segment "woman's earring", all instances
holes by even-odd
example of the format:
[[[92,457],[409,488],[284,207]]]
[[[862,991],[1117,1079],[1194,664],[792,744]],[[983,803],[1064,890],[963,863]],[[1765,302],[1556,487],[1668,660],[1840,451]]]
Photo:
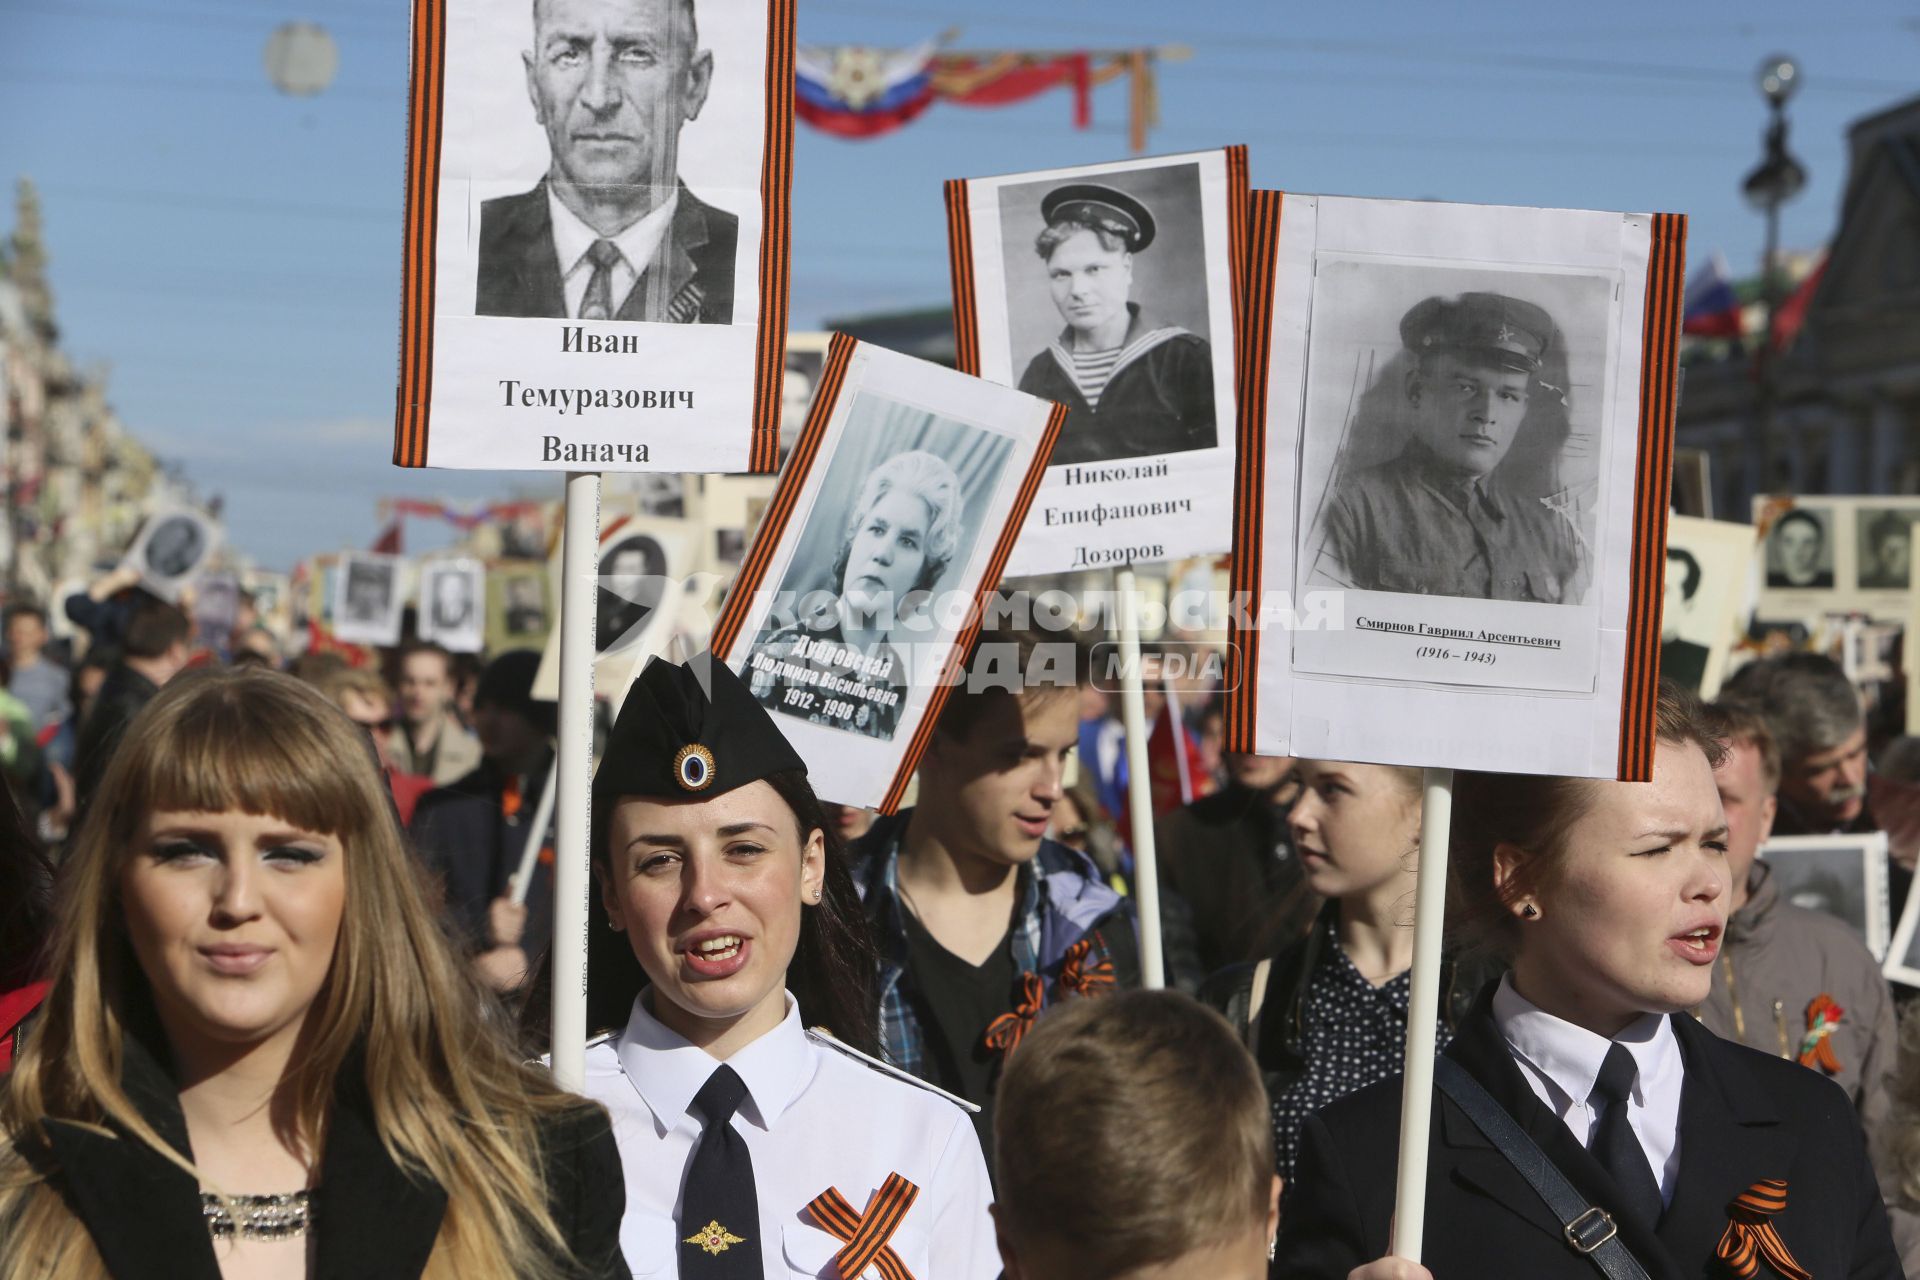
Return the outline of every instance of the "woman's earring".
[[[608,919],[608,926],[609,930],[616,933],[621,931],[621,927],[618,921]]]
[[[1270,1237],[1268,1245],[1267,1259],[1270,1263],[1276,1260],[1277,1244],[1277,1237]]]
[[[1526,918],[1531,919],[1536,918],[1539,914],[1538,909],[1531,903],[1523,904],[1522,911],[1522,915]]]

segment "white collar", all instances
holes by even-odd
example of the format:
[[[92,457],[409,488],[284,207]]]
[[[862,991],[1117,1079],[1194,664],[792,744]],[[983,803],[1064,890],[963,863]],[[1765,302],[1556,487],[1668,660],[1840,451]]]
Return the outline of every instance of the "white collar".
[[[618,1043],[618,1057],[624,1074],[652,1112],[662,1135],[690,1117],[696,1128],[703,1122],[691,1112],[692,1101],[721,1062],[664,1025],[647,1009],[645,989],[634,1002],[629,1021]],[[724,1061],[741,1077],[749,1093],[741,1113],[768,1130],[809,1085],[814,1069],[813,1049],[808,1043],[794,996],[786,992],[786,1014],[780,1024]]]
[[[603,238],[611,239],[636,276],[643,274],[653,257],[677,208],[679,189],[676,184],[667,200],[637,221],[613,236],[603,237],[566,206],[550,183],[547,192],[555,247],[563,278],[571,274],[595,242]]]
[[[1665,1079],[1682,1066],[1679,1045],[1667,1015],[1648,1013],[1633,1021],[1611,1040],[1543,1011],[1517,992],[1510,972],[1503,976],[1493,998],[1492,1015],[1506,1044],[1571,1101],[1584,1103],[1592,1092],[1606,1054],[1614,1043],[1623,1044],[1633,1055],[1637,1069],[1633,1097],[1643,1106],[1648,1104],[1649,1082]]]

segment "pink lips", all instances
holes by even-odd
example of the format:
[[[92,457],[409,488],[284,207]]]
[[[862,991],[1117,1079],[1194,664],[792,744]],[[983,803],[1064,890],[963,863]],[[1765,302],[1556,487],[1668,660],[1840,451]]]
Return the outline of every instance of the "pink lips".
[[[1712,964],[1718,955],[1722,930],[1719,924],[1708,924],[1670,937],[1666,942],[1676,955],[1694,965],[1703,966]],[[1696,942],[1694,936],[1703,927],[1706,931],[1704,939]]]
[[[1030,838],[1042,838],[1045,834],[1050,821],[1048,815],[1042,815],[1038,819],[1016,814],[1015,820],[1022,834]]]
[[[271,948],[242,944],[216,944],[198,948],[200,953],[215,972],[230,976],[246,976],[258,971],[274,954]]]

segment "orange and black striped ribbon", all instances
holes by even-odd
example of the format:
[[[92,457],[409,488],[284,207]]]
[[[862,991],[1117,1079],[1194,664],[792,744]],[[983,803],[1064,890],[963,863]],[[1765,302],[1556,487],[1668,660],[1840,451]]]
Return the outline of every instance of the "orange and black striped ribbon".
[[[1771,1217],[1785,1209],[1787,1184],[1784,1180],[1766,1179],[1756,1182],[1746,1191],[1737,1196],[1729,1207],[1729,1225],[1716,1247],[1715,1254],[1739,1280],[1752,1280],[1759,1273],[1759,1263],[1762,1258],[1785,1280],[1812,1280],[1811,1274],[1797,1263],[1771,1223]]]
[[[790,263],[790,195],[792,166],[795,41],[795,0],[769,0],[766,75],[766,108],[761,181],[764,218],[758,269],[760,320],[756,341],[754,403],[748,471],[768,475],[778,470],[778,444],[789,299]]]
[[[1037,974],[1029,971],[1022,975],[1022,994],[1014,1009],[995,1018],[989,1025],[984,1035],[984,1047],[1005,1057],[1010,1056],[1030,1029],[1044,1006],[1044,984]]]
[[[1068,948],[1063,960],[1059,981],[1061,988],[1079,995],[1089,997],[1103,994],[1113,988],[1116,982],[1113,965],[1110,958],[1104,956],[1096,963],[1089,965],[1087,960],[1092,948],[1091,939],[1083,938]]]
[[[851,1280],[877,1263],[884,1280],[916,1280],[888,1243],[918,1195],[917,1186],[897,1173],[889,1173],[881,1188],[871,1196],[865,1215],[856,1212],[837,1187],[830,1187],[808,1204],[807,1211],[816,1224],[846,1243],[835,1257],[835,1275]]]
[[[402,316],[393,464],[418,468],[426,465],[428,422],[431,394],[435,275],[434,251],[441,160],[445,37],[445,0],[415,0],[413,9],[402,282]]]
[[[1236,336],[1238,380],[1237,426],[1230,580],[1230,591],[1239,608],[1231,613],[1225,736],[1228,751],[1254,753],[1257,722],[1257,682],[1260,642],[1257,619],[1262,588],[1268,379],[1277,253],[1284,197],[1280,191],[1253,191],[1249,200],[1247,268],[1243,322]]]
[[[1677,363],[1685,274],[1686,216],[1656,213],[1652,218],[1645,296],[1633,531],[1617,778],[1624,781],[1647,781],[1651,776],[1654,748],[1668,512],[1671,500],[1671,468],[1677,397]]]

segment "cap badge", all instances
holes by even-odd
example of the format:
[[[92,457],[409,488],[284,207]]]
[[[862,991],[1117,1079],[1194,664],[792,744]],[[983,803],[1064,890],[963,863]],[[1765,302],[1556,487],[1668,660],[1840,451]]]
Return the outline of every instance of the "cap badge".
[[[1496,341],[1504,343],[1515,341],[1516,336],[1513,330],[1503,322],[1496,334]]]
[[[674,774],[678,785],[688,792],[702,791],[713,783],[715,768],[715,761],[710,749],[698,743],[689,743],[678,751],[674,759]]]

